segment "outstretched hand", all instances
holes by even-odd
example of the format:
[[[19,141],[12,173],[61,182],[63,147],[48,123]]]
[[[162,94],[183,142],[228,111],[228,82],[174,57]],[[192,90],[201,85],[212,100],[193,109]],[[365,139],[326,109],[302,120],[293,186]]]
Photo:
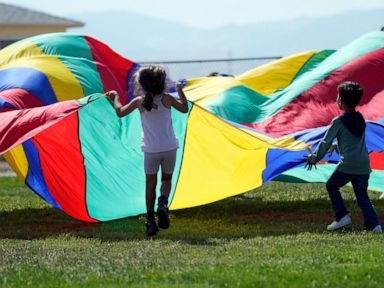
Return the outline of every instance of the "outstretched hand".
[[[306,155],[307,161],[305,165],[305,168],[309,171],[311,171],[313,167],[316,169],[317,169],[316,163],[315,163],[311,161],[311,156],[313,155],[308,155],[307,157]]]
[[[105,93],[106,97],[107,97],[112,101],[114,101],[115,97],[119,95],[118,94],[115,90],[110,90],[112,91],[109,91]]]
[[[177,92],[181,90],[182,90],[183,87],[181,83],[180,82],[176,82],[175,88]]]

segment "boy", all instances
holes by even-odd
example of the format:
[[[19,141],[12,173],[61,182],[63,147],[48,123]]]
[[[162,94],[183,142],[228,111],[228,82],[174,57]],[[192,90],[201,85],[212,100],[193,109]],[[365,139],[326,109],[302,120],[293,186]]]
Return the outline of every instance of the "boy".
[[[338,85],[337,105],[345,113],[333,119],[331,125],[314,153],[308,156],[307,166],[309,171],[315,163],[322,159],[332,145],[333,139],[336,138],[340,159],[336,169],[328,180],[326,186],[332,205],[335,221],[326,227],[329,232],[343,227],[352,223],[351,217],[345,205],[339,189],[351,181],[355,193],[357,202],[362,211],[366,228],[376,233],[382,233],[382,228],[380,224],[375,210],[368,196],[367,191],[369,175],[371,171],[370,166],[369,157],[365,142],[365,131],[366,125],[365,120],[361,114],[355,110],[363,95],[363,89],[360,84],[348,81]]]

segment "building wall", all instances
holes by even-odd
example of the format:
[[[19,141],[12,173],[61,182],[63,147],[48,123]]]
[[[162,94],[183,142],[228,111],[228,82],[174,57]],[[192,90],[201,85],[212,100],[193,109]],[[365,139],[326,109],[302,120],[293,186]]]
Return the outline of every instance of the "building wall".
[[[43,25],[45,26],[30,25],[20,26],[22,25],[17,26],[5,25],[0,25],[0,49],[1,49],[17,41],[22,39],[41,34],[57,32],[65,32],[68,27],[55,25],[56,26]]]
[[[67,28],[68,27],[62,26],[46,26],[48,25],[43,26],[39,26],[35,25],[31,26],[12,26],[0,25],[0,40],[17,40],[28,37],[40,34],[55,32],[65,32]]]

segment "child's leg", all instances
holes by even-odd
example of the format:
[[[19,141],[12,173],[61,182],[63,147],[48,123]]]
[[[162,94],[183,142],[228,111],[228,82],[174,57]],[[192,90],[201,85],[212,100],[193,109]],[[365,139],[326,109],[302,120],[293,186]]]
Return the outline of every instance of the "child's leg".
[[[161,190],[161,195],[158,200],[158,207],[157,211],[158,219],[158,223],[159,227],[163,229],[167,229],[170,224],[168,212],[168,200],[172,184],[172,175],[174,170],[176,158],[176,150],[171,150],[173,151],[168,151],[163,153],[163,158],[161,163],[162,173],[162,182],[160,190]]]
[[[158,199],[158,206],[157,210],[158,220],[158,226],[163,229],[165,229],[169,228],[170,224],[170,222],[168,212],[168,199],[171,187],[172,174],[168,174],[162,173],[161,195]]]
[[[157,175],[155,174],[146,174],[146,204],[147,212],[154,211],[154,207],[155,203],[156,195]]]
[[[328,192],[332,205],[332,207],[334,215],[336,221],[338,221],[342,218],[349,213],[346,207],[343,199],[340,193],[340,188],[347,184],[351,179],[351,176],[348,174],[340,172],[336,170],[333,173],[326,183],[326,188]]]
[[[160,166],[161,158],[160,154],[158,153],[144,153],[144,168],[146,176],[146,205],[147,211],[154,211],[154,207],[156,196],[157,174]]]
[[[162,173],[162,176],[161,181],[162,179],[161,188],[161,194],[167,201],[168,203],[168,200],[172,184],[172,174],[170,174]]]
[[[351,180],[352,184],[356,197],[357,202],[362,211],[364,218],[364,225],[370,230],[371,230],[380,224],[375,210],[371,202],[367,192],[369,176],[369,174],[365,175],[357,175]]]
[[[169,196],[172,184],[172,176],[175,166],[177,149],[174,150],[165,152],[164,153],[164,157],[162,160],[161,165],[162,173],[161,194],[167,201]]]
[[[156,197],[157,174],[159,167],[160,163],[160,159],[156,153],[144,153],[144,166],[146,177],[146,197],[147,219],[146,226],[147,230],[146,232],[147,236],[153,236],[157,234],[158,229],[157,225],[155,221],[155,216],[154,209]]]
[[[146,231],[146,235],[149,236],[154,236],[156,235],[158,231],[158,227],[155,220],[154,206],[156,197],[156,191],[157,175],[155,174],[146,174],[146,206],[147,210]]]

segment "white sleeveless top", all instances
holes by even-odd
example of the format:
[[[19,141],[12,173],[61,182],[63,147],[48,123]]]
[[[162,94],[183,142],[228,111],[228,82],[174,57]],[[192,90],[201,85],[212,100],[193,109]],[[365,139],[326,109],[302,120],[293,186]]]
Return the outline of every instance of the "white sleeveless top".
[[[162,102],[162,95],[156,95],[154,98],[154,102],[157,106],[157,108],[154,108],[150,111],[145,110],[140,113],[142,126],[143,130],[142,135],[142,142],[141,147],[142,151],[150,153],[170,151],[178,148],[179,144],[174,132],[172,124],[171,109],[164,106]]]

